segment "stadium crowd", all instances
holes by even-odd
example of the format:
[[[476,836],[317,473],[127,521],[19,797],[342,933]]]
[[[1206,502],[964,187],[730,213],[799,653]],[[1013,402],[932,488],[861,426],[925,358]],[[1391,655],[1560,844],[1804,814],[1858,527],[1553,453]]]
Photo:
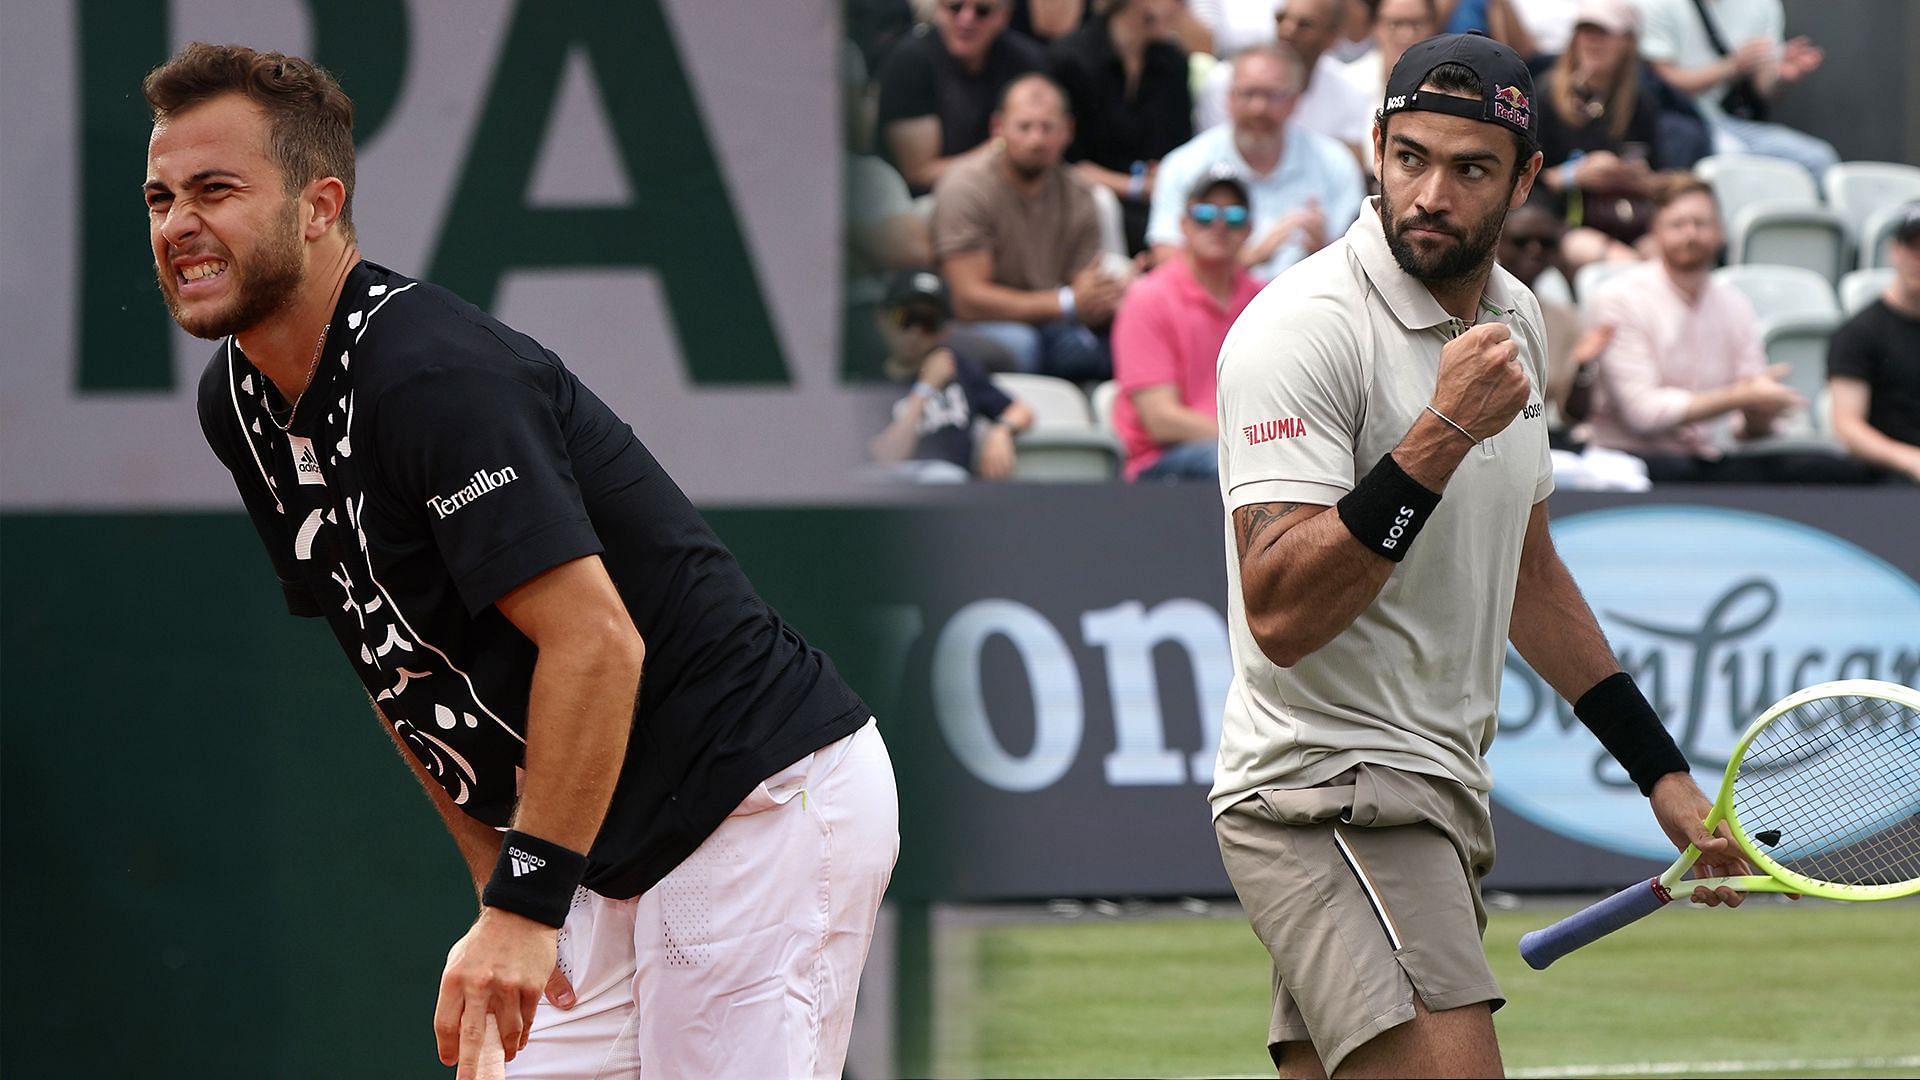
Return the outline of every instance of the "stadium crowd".
[[[1774,99],[1823,67],[1819,44],[1785,34],[1782,0],[850,0],[847,19],[848,374],[907,386],[871,447],[876,462],[920,480],[1120,476],[1138,482],[1216,477],[1215,359],[1228,328],[1265,283],[1345,233],[1374,193],[1372,127],[1392,65],[1410,44],[1440,32],[1482,31],[1530,58],[1543,169],[1526,204],[1508,216],[1497,257],[1540,298],[1549,350],[1547,395],[1559,483],[1568,487],[1632,489],[1678,481],[1841,482],[1920,481],[1920,167],[1841,160],[1826,140],[1768,119]]]

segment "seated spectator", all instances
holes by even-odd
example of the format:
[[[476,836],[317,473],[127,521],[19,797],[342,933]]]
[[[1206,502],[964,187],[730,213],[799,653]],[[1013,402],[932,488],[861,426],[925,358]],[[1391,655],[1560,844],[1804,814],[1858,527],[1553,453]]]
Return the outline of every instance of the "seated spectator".
[[[1030,39],[1007,30],[1009,0],[937,0],[930,25],[924,24],[891,48],[878,70],[878,115],[884,151],[917,196],[930,190],[946,171],[989,139],[989,119],[1004,88],[1020,74],[1046,69],[1045,49]]]
[[[1130,480],[1216,479],[1217,471],[1216,367],[1221,344],[1231,326],[1259,290],[1261,284],[1240,266],[1239,253],[1250,235],[1250,197],[1246,185],[1230,171],[1208,172],[1188,193],[1180,226],[1185,240],[1180,254],[1162,263],[1133,286],[1116,317],[1113,338],[1114,368],[1120,391],[1114,407],[1114,424],[1128,452],[1124,475]]]
[[[1049,77],[1037,74],[1020,77],[1008,86],[991,126],[999,144],[951,169],[936,188],[933,221],[934,251],[952,294],[955,314],[1012,351],[1019,370],[1094,382],[1110,377],[1111,361],[1105,341],[1096,332],[1107,328],[1131,275],[1110,271],[1100,249],[1100,228],[1091,190],[1062,161],[1073,130],[1063,91]]]
[[[1373,29],[1374,49],[1346,65],[1341,73],[1359,89],[1368,102],[1376,107],[1384,100],[1388,73],[1408,46],[1438,33],[1439,19],[1434,0],[1377,0]]]
[[[1573,231],[1568,240],[1570,269],[1604,258],[1634,258],[1632,251],[1610,251],[1614,244],[1632,245],[1645,234],[1652,207],[1649,195],[1657,170],[1677,167],[1660,159],[1657,94],[1643,90],[1643,66],[1637,51],[1639,13],[1632,0],[1581,0],[1571,44],[1536,82],[1536,94],[1546,105],[1536,109],[1539,142],[1544,164],[1540,179]]]
[[[1085,25],[1056,42],[1051,51],[1052,74],[1066,91],[1074,123],[1074,136],[1066,154],[1083,180],[1107,187],[1120,199],[1126,239],[1130,254],[1145,251],[1145,231],[1152,189],[1160,158],[1192,137],[1191,105],[1186,54],[1164,37],[1180,0],[1095,0],[1093,17]]]
[[[1890,253],[1895,276],[1881,297],[1842,326],[1831,341],[1828,359],[1828,383],[1834,434],[1855,457],[1920,483],[1920,203],[1909,204],[1897,227]]]
[[[1615,334],[1600,362],[1590,433],[1593,444],[1643,457],[1651,481],[1846,482],[1863,478],[1850,461],[1829,455],[1786,452],[1727,456],[1725,439],[1749,441],[1773,434],[1781,417],[1806,405],[1799,394],[1781,382],[1786,365],[1767,366],[1754,310],[1740,291],[1709,276],[1724,238],[1712,189],[1689,173],[1663,177],[1655,195],[1656,208],[1650,232],[1659,258],[1610,277],[1593,298],[1593,322],[1612,326]]]
[[[1269,44],[1275,40],[1275,13],[1282,0],[1187,0],[1194,18],[1208,30],[1211,38],[1211,52],[1218,57],[1229,58],[1249,48]]]
[[[1817,70],[1825,54],[1804,36],[1784,41],[1784,14],[1780,0],[1717,0],[1708,6],[1715,24],[1710,28],[1695,0],[1641,0],[1645,25],[1640,43],[1641,53],[1662,80],[1691,97],[1712,130],[1716,153],[1745,153],[1782,158],[1800,163],[1818,180],[1839,158],[1831,145],[1818,137],[1766,120],[1769,104],[1781,88]]]
[[[937,275],[925,270],[901,273],[893,279],[877,323],[887,346],[885,370],[891,380],[912,386],[894,406],[891,423],[869,443],[874,461],[884,464],[914,463],[901,471],[922,480],[956,479],[972,476],[995,481],[1011,477],[1016,458],[1013,436],[1031,425],[1034,416],[1027,405],[1009,397],[993,383],[987,372],[945,335],[950,312],[946,292]],[[991,422],[976,441],[976,418]]]
[[[1580,316],[1571,305],[1536,294],[1542,312],[1548,347],[1546,399],[1550,439],[1556,448],[1568,448],[1576,441],[1571,430],[1588,416],[1593,388],[1599,370],[1596,362],[1612,338],[1612,326],[1601,323],[1582,333]],[[1561,223],[1549,207],[1533,199],[1507,214],[1498,248],[1498,262],[1531,290],[1542,273],[1551,268],[1566,272],[1560,263]]]
[[[1202,132],[1163,158],[1146,236],[1157,262],[1175,256],[1184,240],[1180,227],[1186,191],[1203,175],[1221,166],[1243,177],[1252,193],[1253,239],[1241,252],[1242,263],[1265,281],[1343,232],[1357,218],[1366,187],[1355,156],[1340,142],[1302,127],[1291,119],[1305,75],[1297,56],[1289,46],[1278,44],[1244,51],[1233,60],[1229,98],[1230,122]]]
[[[1012,30],[1044,43],[1054,42],[1069,35],[1084,25],[1091,17],[1094,0],[1011,0],[1010,25]]]
[[[1360,91],[1343,76],[1345,66],[1329,52],[1341,33],[1343,0],[1281,0],[1273,16],[1274,40],[1293,49],[1306,76],[1291,118],[1302,127],[1337,140],[1349,147],[1359,162],[1369,161],[1372,113],[1378,101]],[[1196,110],[1196,127],[1204,130],[1228,121],[1230,112],[1228,102],[1231,67],[1217,64],[1208,74]]]

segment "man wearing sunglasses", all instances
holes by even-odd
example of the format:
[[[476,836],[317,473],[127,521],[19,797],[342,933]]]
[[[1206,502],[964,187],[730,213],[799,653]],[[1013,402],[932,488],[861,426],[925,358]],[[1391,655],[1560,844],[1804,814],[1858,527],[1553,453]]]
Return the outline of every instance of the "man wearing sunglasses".
[[[1134,285],[1116,317],[1113,338],[1115,376],[1122,391],[1115,403],[1114,424],[1127,450],[1126,477],[1138,481],[1217,478],[1216,362],[1228,330],[1260,289],[1260,284],[1239,263],[1251,229],[1250,195],[1244,181],[1227,169],[1208,172],[1187,194],[1181,226],[1184,248]]]
[[[1010,0],[937,0],[930,24],[923,24],[893,48],[878,70],[878,120],[885,154],[905,178],[915,196],[928,193],[948,169],[988,143],[990,119],[1003,90],[1019,75],[1047,69],[1046,50],[1029,38],[1008,29]]]
[[[1339,141],[1306,128],[1295,117],[1306,71],[1292,47],[1278,43],[1246,50],[1233,60],[1229,94],[1230,123],[1208,129],[1162,158],[1146,235],[1158,262],[1176,256],[1183,241],[1180,226],[1185,195],[1195,181],[1214,168],[1228,168],[1244,178],[1251,196],[1252,232],[1240,259],[1258,278],[1269,279],[1338,236],[1358,217],[1366,186],[1355,156]]]

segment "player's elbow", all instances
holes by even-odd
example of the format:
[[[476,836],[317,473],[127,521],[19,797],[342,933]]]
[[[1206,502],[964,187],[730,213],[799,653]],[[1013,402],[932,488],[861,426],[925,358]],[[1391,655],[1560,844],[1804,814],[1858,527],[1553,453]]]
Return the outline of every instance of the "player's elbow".
[[[1275,612],[1256,614],[1249,611],[1248,619],[1249,630],[1262,653],[1269,661],[1281,668],[1291,668],[1316,649],[1319,643],[1307,640],[1294,622]]]

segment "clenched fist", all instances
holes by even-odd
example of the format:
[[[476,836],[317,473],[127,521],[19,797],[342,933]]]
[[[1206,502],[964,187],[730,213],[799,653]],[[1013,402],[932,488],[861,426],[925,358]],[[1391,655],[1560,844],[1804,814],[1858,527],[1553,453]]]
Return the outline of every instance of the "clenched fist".
[[[1466,430],[1476,440],[1485,440],[1505,429],[1527,403],[1531,381],[1517,358],[1518,350],[1508,326],[1498,321],[1472,327],[1442,348],[1437,383],[1431,402],[1433,408]]]

